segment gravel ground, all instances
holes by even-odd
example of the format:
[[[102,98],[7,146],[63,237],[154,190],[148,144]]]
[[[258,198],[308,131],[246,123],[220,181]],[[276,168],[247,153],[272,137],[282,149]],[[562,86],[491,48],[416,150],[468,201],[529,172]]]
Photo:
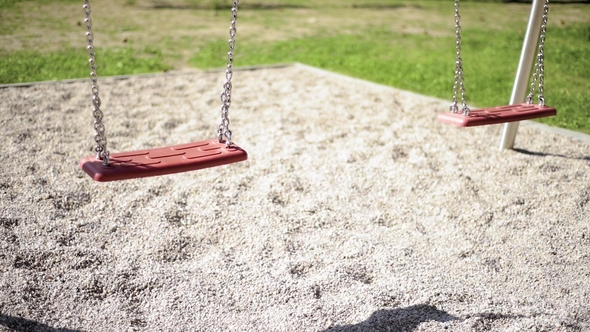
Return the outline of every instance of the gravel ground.
[[[78,159],[91,153],[92,141],[90,89],[88,80],[0,88],[0,150],[4,160],[0,169],[0,331],[418,331],[590,331],[590,143],[524,123],[519,130],[515,150],[497,150],[501,126],[460,129],[435,122],[436,114],[447,109],[448,102],[341,76],[297,64],[283,67],[242,70],[235,73],[231,123],[235,142],[249,152],[249,161],[195,172],[111,183],[95,183],[78,168]],[[190,142],[214,137],[219,115],[222,72],[187,72],[99,80],[111,152]]]

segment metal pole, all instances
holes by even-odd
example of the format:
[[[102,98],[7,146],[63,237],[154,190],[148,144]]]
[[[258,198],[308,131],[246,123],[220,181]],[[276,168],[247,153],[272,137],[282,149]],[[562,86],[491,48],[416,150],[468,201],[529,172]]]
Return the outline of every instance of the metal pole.
[[[536,56],[540,32],[544,6],[544,0],[533,0],[531,11],[520,60],[510,101],[510,104],[516,104],[524,102],[528,90],[532,67]],[[511,149],[513,148],[519,124],[519,122],[511,122],[504,125],[502,137],[500,145],[500,149]]]

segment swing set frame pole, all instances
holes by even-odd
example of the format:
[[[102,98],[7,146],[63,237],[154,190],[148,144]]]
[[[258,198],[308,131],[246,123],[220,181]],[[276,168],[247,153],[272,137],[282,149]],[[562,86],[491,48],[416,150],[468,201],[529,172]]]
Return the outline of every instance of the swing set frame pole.
[[[530,16],[519,63],[510,101],[510,105],[516,104],[524,102],[529,86],[529,79],[531,75],[533,63],[536,57],[538,44],[539,40],[545,0],[533,0]],[[499,149],[512,149],[514,144],[518,128],[520,122],[512,122],[504,124],[503,132]]]

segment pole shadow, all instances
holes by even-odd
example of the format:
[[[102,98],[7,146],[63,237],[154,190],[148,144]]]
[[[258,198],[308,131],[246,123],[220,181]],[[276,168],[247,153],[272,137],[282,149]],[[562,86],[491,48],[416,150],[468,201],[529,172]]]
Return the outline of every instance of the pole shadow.
[[[343,332],[362,331],[412,331],[421,323],[429,321],[446,322],[461,319],[451,315],[442,310],[438,310],[435,306],[420,304],[402,308],[395,309],[379,310],[375,312],[366,320],[357,324],[336,326],[323,331],[326,332],[335,332],[339,331]]]
[[[0,328],[3,326],[13,331],[22,332],[60,332],[82,332],[81,330],[77,330],[65,328],[55,328],[45,324],[32,320],[14,316],[10,316],[0,313]]]
[[[558,157],[568,159],[574,159],[581,160],[590,161],[590,156],[579,157],[573,157],[560,154],[549,153],[532,151],[526,150],[527,149],[514,148],[513,150],[516,152],[527,155],[544,157],[549,156]]]

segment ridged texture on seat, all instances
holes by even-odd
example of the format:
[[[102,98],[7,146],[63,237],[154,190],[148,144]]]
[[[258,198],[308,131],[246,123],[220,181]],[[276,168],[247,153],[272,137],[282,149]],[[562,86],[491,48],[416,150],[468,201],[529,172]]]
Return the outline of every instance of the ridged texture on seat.
[[[233,144],[228,148],[224,143],[220,143],[217,139],[209,140],[178,145],[129,152],[115,153],[110,156],[110,165],[104,166],[102,160],[98,160],[93,156],[85,157],[80,162],[80,167],[96,181],[104,182],[163,175],[202,169],[247,160],[247,152]]]

